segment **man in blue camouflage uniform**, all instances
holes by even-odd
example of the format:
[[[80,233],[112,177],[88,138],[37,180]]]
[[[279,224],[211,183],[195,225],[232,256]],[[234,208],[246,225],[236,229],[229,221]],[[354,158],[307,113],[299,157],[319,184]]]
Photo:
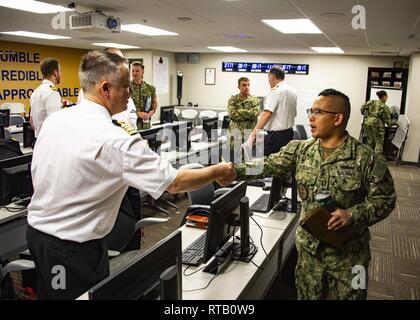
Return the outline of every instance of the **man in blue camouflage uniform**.
[[[396,198],[393,180],[385,162],[380,159],[371,149],[362,144],[347,133],[346,127],[350,114],[350,104],[347,96],[333,89],[326,89],[320,93],[308,113],[313,139],[306,141],[292,141],[278,152],[262,159],[242,164],[236,165],[237,179],[243,180],[260,178],[266,176],[282,176],[294,169],[300,197],[302,201],[300,217],[300,222],[310,210],[320,205],[315,199],[316,194],[326,190],[331,194],[335,209],[328,223],[329,230],[337,230],[346,227],[351,235],[349,239],[338,248],[334,248],[322,243],[314,236],[299,226],[296,232],[296,246],[298,253],[298,262],[296,268],[296,286],[299,299],[366,299],[367,290],[367,272],[370,259],[370,250],[369,245],[370,235],[368,227],[386,218],[394,210]],[[353,270],[364,271],[365,279],[364,283],[354,283],[359,274]]]

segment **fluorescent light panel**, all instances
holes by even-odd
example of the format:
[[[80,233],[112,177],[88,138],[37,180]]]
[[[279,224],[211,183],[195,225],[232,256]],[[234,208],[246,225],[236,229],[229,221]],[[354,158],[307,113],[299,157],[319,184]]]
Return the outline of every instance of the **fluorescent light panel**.
[[[323,32],[314,24],[313,24],[311,20],[307,19],[263,19],[262,22],[282,33],[289,34],[319,34]]]
[[[92,43],[92,45],[106,47],[110,48],[127,49],[133,49],[140,48],[140,47],[128,45],[115,43]]]
[[[179,35],[176,33],[157,28],[147,26],[139,24],[128,24],[126,25],[121,25],[121,30],[140,34],[152,36],[175,35]]]
[[[70,39],[71,37],[62,36],[49,34],[39,33],[24,31],[12,31],[8,32],[0,32],[1,33],[11,35],[21,36],[35,38],[53,40],[66,39]]]
[[[27,0],[0,0],[0,6],[7,7],[13,9],[25,11],[42,14],[53,13],[64,11],[71,11],[73,10],[59,5],[54,5],[39,1]]]
[[[319,53],[338,53],[343,54],[344,52],[341,48],[337,47],[311,47],[311,49]]]
[[[247,50],[242,49],[230,46],[210,46],[207,48],[214,50],[224,52],[247,52]]]

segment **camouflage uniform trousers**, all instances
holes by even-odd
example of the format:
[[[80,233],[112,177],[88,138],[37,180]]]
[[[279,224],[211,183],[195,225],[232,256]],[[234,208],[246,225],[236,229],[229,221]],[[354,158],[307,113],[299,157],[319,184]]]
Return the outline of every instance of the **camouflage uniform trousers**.
[[[385,128],[382,126],[384,125],[379,125],[379,126],[375,124],[365,123],[364,126],[364,131],[366,139],[366,143],[380,158],[384,159],[383,154],[382,156],[383,150],[385,132]]]
[[[365,300],[367,297],[368,273],[368,267],[370,259],[370,251],[369,246],[356,250],[351,251],[341,250],[341,251],[328,248],[320,244],[314,256],[304,249],[298,249],[298,260],[295,272],[297,294],[299,300],[317,300],[321,299],[330,300]],[[365,271],[365,289],[353,289],[353,280],[357,273],[352,273],[353,266],[363,266]],[[356,288],[360,287],[356,283]]]

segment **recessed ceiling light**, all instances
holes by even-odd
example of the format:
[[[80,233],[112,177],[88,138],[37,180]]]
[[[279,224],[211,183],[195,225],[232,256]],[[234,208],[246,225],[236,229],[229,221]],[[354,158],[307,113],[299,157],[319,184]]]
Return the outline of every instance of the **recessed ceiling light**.
[[[262,22],[282,33],[289,34],[319,34],[323,32],[314,24],[313,24],[311,20],[307,19],[263,19]]]
[[[140,34],[152,36],[173,35],[179,35],[176,33],[157,28],[147,26],[139,24],[126,24],[128,25],[123,25],[121,26],[121,30]]]
[[[338,53],[343,54],[344,52],[341,48],[337,47],[311,47],[311,49],[319,53]]]
[[[47,3],[39,1],[27,0],[0,0],[0,6],[7,7],[13,9],[25,11],[42,14],[62,12],[63,11],[71,11],[73,10],[59,5],[54,5]]]
[[[247,52],[247,50],[242,49],[230,46],[210,46],[207,48],[214,50],[224,52]]]
[[[113,43],[92,43],[92,45],[106,47],[110,48],[127,49],[136,49],[141,47],[128,45],[123,44]]]
[[[24,31],[12,31],[8,32],[2,32],[0,33],[11,35],[21,36],[35,38],[53,40],[66,39],[70,39],[71,37],[62,36],[49,34],[39,33]]]
[[[340,12],[323,12],[319,14],[322,15],[320,16],[331,18],[342,17],[346,15]]]

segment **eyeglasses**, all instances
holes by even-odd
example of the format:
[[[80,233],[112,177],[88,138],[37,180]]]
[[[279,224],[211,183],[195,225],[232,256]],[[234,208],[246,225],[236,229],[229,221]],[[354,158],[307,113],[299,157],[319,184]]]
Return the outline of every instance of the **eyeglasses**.
[[[319,108],[309,108],[311,109],[307,109],[306,112],[308,116],[315,115],[313,116],[317,117],[321,114],[328,114],[326,113],[333,114],[339,114],[339,112],[333,112],[325,110],[323,110]]]

